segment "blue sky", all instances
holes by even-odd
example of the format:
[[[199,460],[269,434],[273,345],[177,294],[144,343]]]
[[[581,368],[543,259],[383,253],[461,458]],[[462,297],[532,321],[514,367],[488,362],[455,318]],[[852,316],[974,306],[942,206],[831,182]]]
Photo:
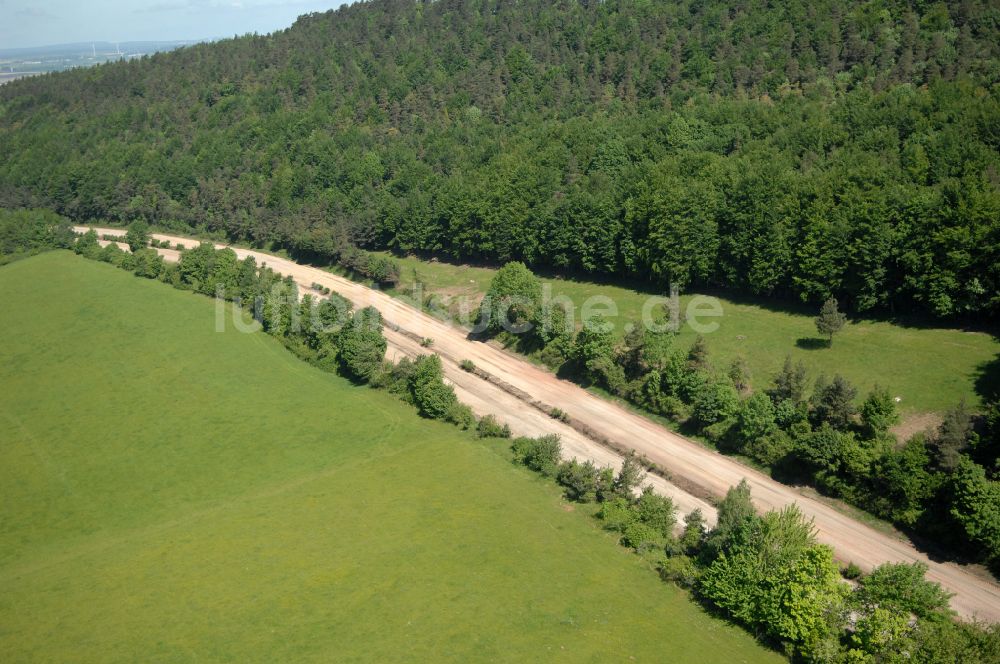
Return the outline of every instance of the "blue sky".
[[[249,32],[266,33],[289,26],[300,14],[331,9],[344,3],[338,0],[0,0],[0,49],[89,41],[178,40],[226,37]]]

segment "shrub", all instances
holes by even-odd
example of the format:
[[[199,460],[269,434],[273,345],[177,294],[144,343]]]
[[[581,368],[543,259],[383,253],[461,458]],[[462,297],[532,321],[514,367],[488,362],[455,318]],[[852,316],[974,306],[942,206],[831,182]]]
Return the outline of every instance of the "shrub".
[[[699,388],[694,397],[692,415],[702,429],[735,416],[739,406],[739,400],[735,390],[729,382],[709,381]]]
[[[174,248],[178,251],[185,251],[186,249],[185,245],[181,243],[177,243]]]
[[[509,425],[505,423],[501,424],[494,415],[488,414],[479,420],[477,427],[477,435],[481,438],[511,438],[511,432]]]
[[[842,577],[849,580],[859,580],[863,575],[863,571],[856,563],[851,562],[841,570]]]
[[[476,423],[476,419],[471,407],[456,400],[445,415],[445,420],[454,424],[464,430],[470,430]]]
[[[74,246],[74,252],[89,258],[96,258],[101,251],[96,232],[91,228],[87,233],[83,234],[76,242]]]
[[[674,529],[676,525],[676,509],[671,499],[654,492],[651,486],[647,486],[643,491],[635,506],[636,513],[640,521],[654,531],[659,538],[672,538]]]
[[[680,555],[666,559],[661,565],[659,571],[660,575],[663,580],[672,582],[683,588],[691,589],[695,586],[700,575],[700,571],[693,559],[685,555]]]
[[[497,271],[482,302],[482,317],[488,321],[488,331],[493,334],[497,334],[508,324],[517,328],[535,323],[541,306],[542,289],[541,284],[535,275],[521,262],[509,262]]]
[[[466,359],[462,359],[459,365],[461,369],[467,372],[472,373],[475,371],[476,367],[473,361]]]
[[[714,444],[718,444],[726,439],[734,425],[735,421],[732,419],[726,419],[706,426],[701,430],[706,439]]]
[[[615,488],[615,474],[613,468],[605,466],[598,471],[597,486],[597,500],[602,503],[607,501],[612,500],[616,497]]]
[[[643,480],[644,474],[641,463],[633,451],[628,454],[624,459],[618,473],[614,478],[613,485],[613,490],[616,495],[630,502],[633,500],[634,491],[639,487]]]
[[[382,334],[381,316],[376,309],[369,307],[357,312],[352,318],[352,322],[341,330],[338,341],[340,359],[348,375],[359,381],[367,382],[382,364],[387,346],[386,340]]]
[[[125,237],[125,241],[129,246],[133,252],[148,245],[150,241],[149,227],[147,222],[143,218],[132,222],[129,226]]]
[[[434,339],[425,337],[421,339],[420,343],[421,347],[428,348],[432,346],[434,342]]]
[[[558,407],[555,407],[551,409],[549,413],[551,417],[558,420],[562,422],[568,422],[569,418],[568,414]]]
[[[745,454],[768,466],[772,466],[787,456],[792,450],[794,446],[793,440],[785,431],[776,430],[768,435],[745,442],[742,449]]]
[[[404,357],[395,363],[385,361],[379,370],[374,373],[370,381],[372,387],[383,389],[399,397],[404,401],[410,404],[414,403],[410,385],[410,378],[414,370],[414,363],[410,358]]]
[[[580,464],[575,458],[570,461],[560,464],[556,478],[559,484],[563,486],[568,499],[580,502],[590,502],[596,499],[599,479],[599,471],[590,460]]]
[[[686,422],[691,416],[691,409],[683,400],[676,396],[664,396],[659,403],[659,410],[664,416],[673,421],[680,423]]]
[[[548,435],[539,438],[521,437],[514,440],[512,444],[513,460],[547,476],[554,476],[557,471],[561,450],[561,444],[557,435]]]
[[[604,522],[605,528],[623,533],[627,527],[638,519],[637,515],[630,503],[627,499],[620,497],[616,497],[603,503],[601,509],[598,514],[599,518]]]
[[[116,244],[110,243],[101,249],[98,258],[100,261],[110,263],[117,266],[121,266],[126,254]]]
[[[648,548],[652,545],[662,545],[663,536],[654,527],[641,521],[633,521],[625,526],[623,531],[622,544],[638,550]]]
[[[433,419],[445,419],[458,400],[452,387],[444,383],[440,357],[436,355],[426,355],[417,359],[414,366],[414,371],[410,378],[410,387],[415,405],[423,416]]]

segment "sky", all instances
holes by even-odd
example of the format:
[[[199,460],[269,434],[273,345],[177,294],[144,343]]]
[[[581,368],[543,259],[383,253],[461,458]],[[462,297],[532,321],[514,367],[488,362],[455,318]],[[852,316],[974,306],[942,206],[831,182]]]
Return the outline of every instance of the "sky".
[[[115,42],[188,40],[230,37],[250,32],[267,33],[290,26],[299,15],[334,8],[344,3],[337,0],[0,0],[0,49],[95,41]]]

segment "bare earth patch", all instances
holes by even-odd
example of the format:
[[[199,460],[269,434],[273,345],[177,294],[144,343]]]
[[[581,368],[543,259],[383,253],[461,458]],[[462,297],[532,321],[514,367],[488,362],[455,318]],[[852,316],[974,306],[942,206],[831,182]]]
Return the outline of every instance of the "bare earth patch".
[[[890,433],[894,434],[902,444],[916,434],[930,430],[935,430],[942,423],[942,417],[939,413],[925,412],[923,413],[914,413],[904,417],[901,423],[890,429]]]

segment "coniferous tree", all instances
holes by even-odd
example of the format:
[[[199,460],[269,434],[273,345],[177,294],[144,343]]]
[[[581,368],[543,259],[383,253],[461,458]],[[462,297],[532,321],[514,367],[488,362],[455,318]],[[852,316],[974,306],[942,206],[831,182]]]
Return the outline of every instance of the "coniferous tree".
[[[828,343],[832,345],[832,337],[843,328],[846,322],[846,316],[838,310],[838,301],[834,298],[829,298],[824,302],[819,315],[815,320],[817,331],[828,338]]]

